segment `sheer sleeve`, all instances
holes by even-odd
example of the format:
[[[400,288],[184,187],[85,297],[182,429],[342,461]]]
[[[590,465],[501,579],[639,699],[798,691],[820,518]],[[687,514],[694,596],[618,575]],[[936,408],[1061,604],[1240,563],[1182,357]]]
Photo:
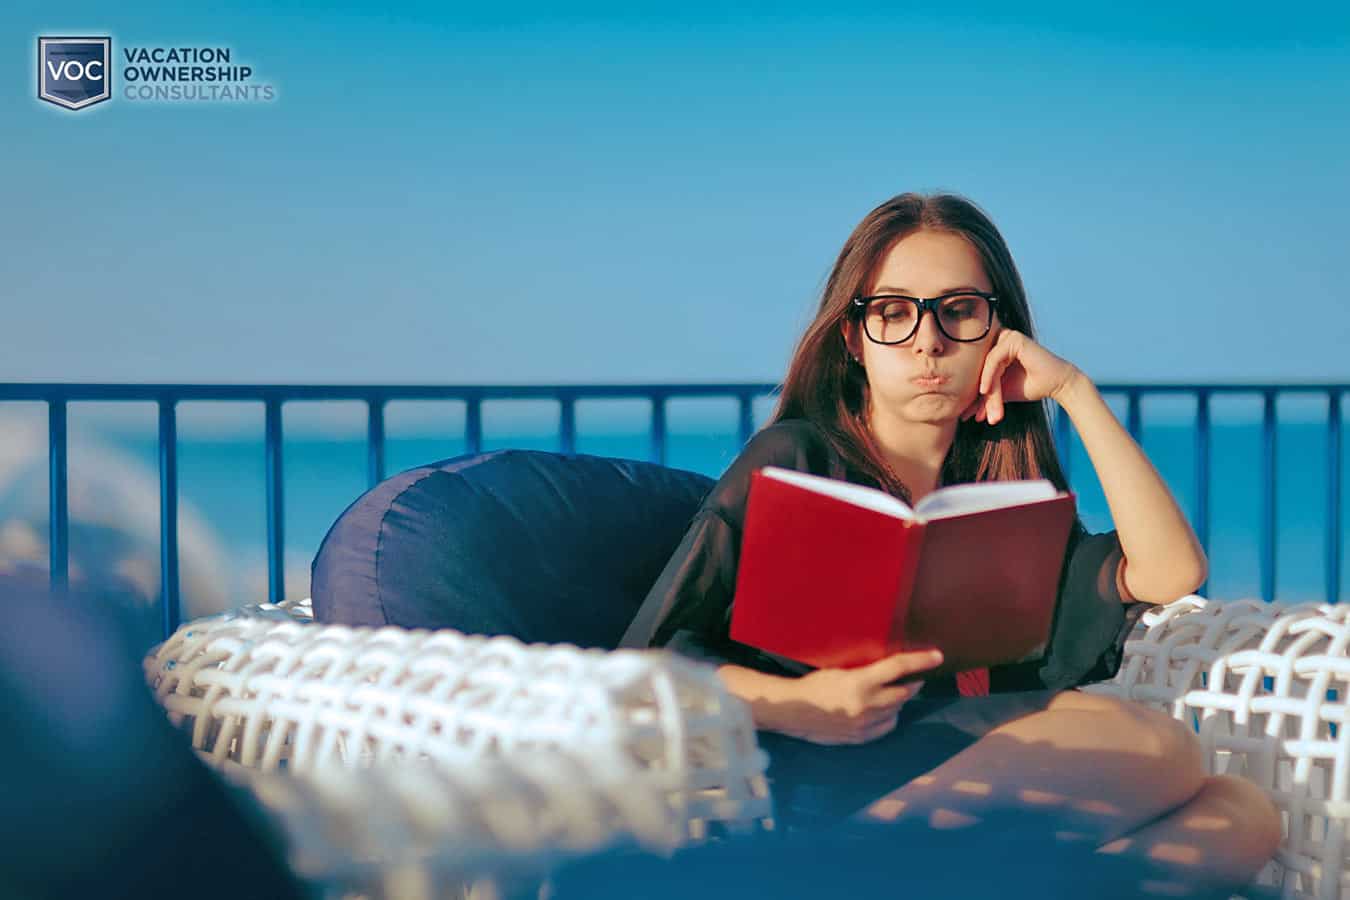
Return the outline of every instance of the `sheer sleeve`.
[[[1048,649],[1040,660],[996,668],[991,674],[992,690],[1064,689],[1113,678],[1119,670],[1125,643],[1142,613],[1153,604],[1142,601],[1122,601],[1116,576],[1123,555],[1117,531],[1090,534],[1076,521],[1067,547]]]
[[[761,431],[751,439],[706,496],[681,541],[644,600],[618,646],[637,648],[664,646],[689,657],[716,664],[729,662],[782,675],[800,675],[812,667],[730,640],[729,629],[743,521],[751,474],[765,464],[821,473],[829,464],[822,437],[805,421],[782,421]]]

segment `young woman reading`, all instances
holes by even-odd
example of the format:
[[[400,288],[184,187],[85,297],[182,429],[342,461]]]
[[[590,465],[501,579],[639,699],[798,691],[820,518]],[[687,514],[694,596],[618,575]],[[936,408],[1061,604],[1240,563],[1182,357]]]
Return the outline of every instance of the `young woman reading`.
[[[1239,777],[1205,775],[1198,738],[1184,724],[1139,704],[1080,691],[1077,686],[1114,677],[1125,638],[1145,608],[1194,592],[1206,579],[1206,556],[1167,486],[1082,370],[1036,343],[1024,287],[1003,238],[983,211],[960,196],[903,194],[872,210],[848,237],[826,283],[817,313],[795,349],[777,407],[711,490],[620,644],[629,647],[663,646],[714,663],[727,688],[750,704],[769,763],[777,814],[791,829],[829,822],[876,823],[925,820],[934,828],[965,828],[1011,806],[1040,817],[1056,840],[1090,842],[1101,852],[1171,860],[1202,889],[1246,884],[1273,855],[1282,834],[1278,811],[1258,787]],[[931,668],[939,657],[908,651],[856,669],[814,669],[731,641],[728,636],[741,528],[751,471],[772,464],[879,487],[912,504],[943,484],[1042,477],[1067,490],[1048,425],[1051,400],[1071,418],[1099,477],[1116,529],[1092,535],[1076,519],[1067,548],[1051,638],[1043,659],[895,685],[895,679]],[[848,597],[821,597],[845,616]],[[838,566],[868,565],[867,559],[839,559]]]

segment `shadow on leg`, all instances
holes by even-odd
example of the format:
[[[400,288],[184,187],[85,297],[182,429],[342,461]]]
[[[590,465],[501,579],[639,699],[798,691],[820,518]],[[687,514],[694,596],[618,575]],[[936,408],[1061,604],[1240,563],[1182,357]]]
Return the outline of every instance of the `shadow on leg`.
[[[1207,776],[1198,794],[1180,807],[1098,848],[1100,854],[1140,854],[1175,871],[1182,879],[1206,889],[1245,884],[1251,882],[1274,855],[1283,838],[1281,813],[1261,788],[1246,779],[1230,775]]]
[[[1202,753],[1196,736],[1182,724],[1161,713],[1132,702],[1077,692],[1062,692],[1043,710],[1006,722],[932,770],[869,804],[856,817],[859,821],[890,822],[923,818],[931,828],[971,828],[995,814],[1017,813],[1024,824],[1058,840],[1100,845],[1153,821],[1196,795],[1205,780]]]

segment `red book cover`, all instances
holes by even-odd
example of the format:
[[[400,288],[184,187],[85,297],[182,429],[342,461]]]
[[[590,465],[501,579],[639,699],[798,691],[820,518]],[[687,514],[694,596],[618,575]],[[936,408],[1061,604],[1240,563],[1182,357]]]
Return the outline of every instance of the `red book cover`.
[[[729,636],[734,640],[817,667],[850,667],[867,664],[894,652],[938,646],[945,661],[919,678],[1036,658],[1048,644],[1060,574],[1076,509],[1076,495],[1056,490],[1049,480],[990,482],[943,487],[927,495],[913,510],[896,498],[873,488],[792,470],[765,467],[751,474]]]

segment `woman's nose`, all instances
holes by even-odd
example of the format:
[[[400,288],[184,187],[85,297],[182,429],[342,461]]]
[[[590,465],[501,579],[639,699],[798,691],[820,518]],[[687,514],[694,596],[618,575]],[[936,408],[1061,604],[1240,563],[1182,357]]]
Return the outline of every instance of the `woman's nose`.
[[[938,326],[936,313],[928,312],[922,316],[914,340],[913,349],[917,351],[922,349],[927,354],[941,353],[944,349],[945,337]]]

